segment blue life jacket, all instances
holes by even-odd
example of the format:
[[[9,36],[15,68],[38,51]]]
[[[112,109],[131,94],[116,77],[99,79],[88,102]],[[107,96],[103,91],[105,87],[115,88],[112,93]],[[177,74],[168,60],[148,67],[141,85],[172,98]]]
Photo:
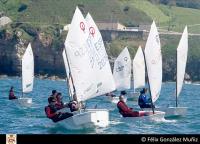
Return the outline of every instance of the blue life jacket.
[[[138,101],[138,105],[141,106],[139,105],[144,105],[148,103],[148,102],[147,98],[145,94],[140,94]]]

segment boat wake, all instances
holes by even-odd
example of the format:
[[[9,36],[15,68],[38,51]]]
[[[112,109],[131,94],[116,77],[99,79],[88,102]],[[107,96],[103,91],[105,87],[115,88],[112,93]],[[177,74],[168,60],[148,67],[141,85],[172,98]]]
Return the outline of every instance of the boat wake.
[[[191,85],[200,85],[200,83],[191,83]]]
[[[110,125],[116,125],[124,123],[125,122],[115,121],[110,121]]]
[[[159,122],[170,123],[174,123],[178,121],[176,120],[169,120],[164,118],[162,119],[154,119],[155,122]]]

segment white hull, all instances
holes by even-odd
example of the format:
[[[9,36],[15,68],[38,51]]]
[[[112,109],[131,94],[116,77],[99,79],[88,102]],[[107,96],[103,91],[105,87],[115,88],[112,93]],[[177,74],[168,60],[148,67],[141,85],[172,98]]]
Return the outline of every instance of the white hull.
[[[161,111],[154,111],[155,113],[153,115],[147,116],[147,120],[154,120],[152,121],[164,120],[165,114],[165,112]]]
[[[192,81],[184,81],[185,84],[192,84]]]
[[[143,120],[147,121],[145,120],[150,121],[157,121],[164,120],[165,112],[161,111],[154,111],[154,115],[153,112],[149,110],[145,111],[146,112],[152,112],[152,114],[151,114],[147,116],[133,117],[123,117],[123,119],[134,120],[132,119],[137,120]],[[138,112],[142,112],[144,111],[140,111]]]
[[[108,102],[109,100],[112,104],[113,103],[117,104],[119,101],[119,97],[118,96],[114,97],[107,96]],[[124,99],[125,103],[127,100],[126,96]]]
[[[165,118],[172,117],[178,117],[185,116],[187,112],[187,107],[167,107],[165,108],[155,108],[155,110],[164,111],[165,113]],[[146,108],[148,109],[144,109],[146,110],[149,109],[147,110],[152,110],[150,108]]]
[[[165,117],[176,117],[185,116],[187,112],[187,107],[170,107],[166,108],[162,108],[164,112],[165,111],[166,112]]]
[[[25,97],[21,97],[21,98],[16,99],[17,103],[21,105],[22,106],[26,107],[30,107],[32,104],[32,98]]]
[[[88,109],[84,110],[80,111],[82,112],[74,113],[74,116],[71,117],[63,120],[59,122],[56,123],[63,126],[67,129],[75,130],[89,128],[103,127],[107,127],[109,124],[109,114],[108,110],[104,109]]]
[[[128,92],[128,94],[127,99],[130,100],[134,101],[138,101],[138,100],[140,93],[141,92]]]

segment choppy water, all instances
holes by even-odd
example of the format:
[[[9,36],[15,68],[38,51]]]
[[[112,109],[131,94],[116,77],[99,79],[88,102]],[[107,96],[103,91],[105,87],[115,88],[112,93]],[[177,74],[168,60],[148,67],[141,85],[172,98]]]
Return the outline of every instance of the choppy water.
[[[93,133],[106,134],[195,134],[200,134],[200,95],[199,88],[200,90],[200,85],[184,85],[182,92],[179,98],[179,105],[188,107],[188,111],[186,116],[181,118],[172,119],[168,119],[161,121],[146,121],[130,119],[125,119],[121,118],[118,112],[116,105],[106,100],[106,97],[102,96],[91,99],[87,102],[87,107],[94,108],[97,103],[98,108],[108,108],[110,111],[110,123],[109,127],[105,128],[100,128],[93,130],[85,129],[87,130],[78,130],[74,131],[65,129],[64,127],[55,125],[46,117],[44,112],[44,108],[47,104],[47,99],[50,94],[52,89],[62,92],[64,97],[64,101],[68,101],[67,91],[65,82],[61,81],[41,80],[37,79],[35,80],[33,92],[27,95],[33,98],[33,103],[32,107],[28,108],[24,108],[20,107],[13,102],[8,100],[8,92],[11,85],[15,86],[15,95],[19,96],[21,93],[21,82],[19,78],[6,78],[4,79],[0,79],[0,122],[0,133],[6,133],[29,134],[69,134],[67,133],[76,134],[89,134]],[[163,83],[162,88],[161,94],[159,98],[156,103],[157,106],[168,106],[166,105],[175,106],[174,95],[175,83]],[[136,102],[128,101],[128,105],[134,108],[138,107]]]

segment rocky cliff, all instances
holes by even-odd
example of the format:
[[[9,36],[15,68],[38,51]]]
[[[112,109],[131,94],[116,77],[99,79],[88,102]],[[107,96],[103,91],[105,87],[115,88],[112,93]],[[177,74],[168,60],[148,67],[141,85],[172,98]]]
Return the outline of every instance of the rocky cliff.
[[[55,50],[55,41],[52,36],[43,32],[38,31],[34,37],[32,37],[32,43],[31,41],[32,49],[34,54],[35,70],[35,74],[38,75],[46,75],[44,74],[53,75],[57,75],[61,77],[65,75],[64,65],[62,55],[62,50],[64,47],[61,41],[57,48]],[[22,56],[24,53],[27,46],[30,41],[23,37],[23,35],[28,34],[24,31],[22,31],[18,30],[10,32],[6,30],[2,31],[1,30],[0,43],[0,74],[15,75],[20,76],[21,74],[21,60]]]

